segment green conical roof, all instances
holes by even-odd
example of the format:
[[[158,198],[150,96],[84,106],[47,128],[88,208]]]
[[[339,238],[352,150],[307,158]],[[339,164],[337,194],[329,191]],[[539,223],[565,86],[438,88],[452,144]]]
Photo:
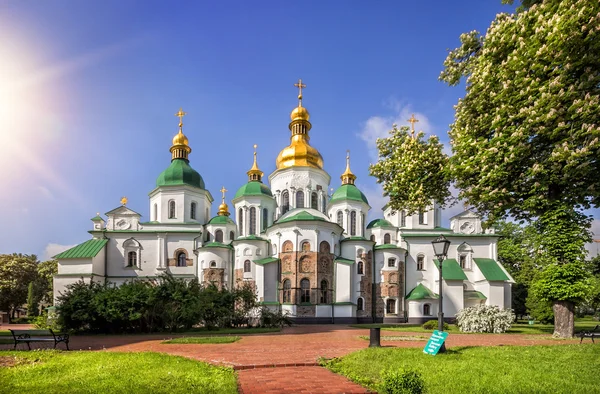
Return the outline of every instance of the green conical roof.
[[[349,200],[360,201],[368,204],[368,201],[366,197],[355,185],[350,184],[346,184],[340,186],[333,194],[329,202],[330,204],[338,201]]]
[[[255,181],[250,181],[238,189],[234,197],[236,199],[245,196],[253,196],[264,195],[272,198],[272,193],[269,187],[261,182]]]
[[[161,173],[157,179],[156,183],[156,187],[165,186],[188,185],[202,189],[205,189],[205,185],[203,180],[199,173],[193,169],[185,159],[174,159],[168,168]]]
[[[439,297],[438,295],[434,293],[423,285],[424,284],[419,284],[409,293],[406,299],[409,300],[433,299],[438,299]]]

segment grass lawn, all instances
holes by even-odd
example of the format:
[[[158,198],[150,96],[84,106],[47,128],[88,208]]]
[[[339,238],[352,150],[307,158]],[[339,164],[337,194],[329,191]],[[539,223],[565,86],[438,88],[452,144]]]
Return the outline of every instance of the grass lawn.
[[[279,332],[282,330],[279,328],[220,328],[212,330],[209,330],[205,328],[194,328],[188,331],[182,333],[185,334],[193,334],[202,333],[202,335],[220,335],[231,334],[240,335],[253,334],[268,333]]]
[[[133,393],[237,393],[236,375],[232,369],[212,366],[204,363],[180,357],[148,352],[144,353],[82,352],[48,351],[14,352],[0,351],[0,393]],[[16,366],[5,366],[16,362]]]
[[[240,340],[242,338],[239,336],[208,336],[204,337],[186,337],[176,338],[169,340],[161,342],[161,343],[166,344],[217,344],[232,343]]]
[[[553,324],[543,324],[537,323],[530,325],[526,322],[519,322],[512,325],[512,327],[505,333],[524,334],[529,334],[533,335],[538,334],[552,334],[554,329]],[[434,330],[427,330],[422,328],[422,325],[405,324],[399,325],[373,324],[357,324],[350,326],[358,328],[375,328],[380,327],[384,331],[409,332],[415,332],[432,333]],[[575,319],[575,332],[591,330],[600,322],[589,317]],[[450,323],[448,331],[450,333],[460,333],[460,331],[456,325]]]
[[[600,387],[596,378],[600,365],[600,345],[584,345],[532,346],[464,347],[451,348],[447,353],[434,356],[423,354],[422,349],[402,348],[368,348],[338,359],[334,359],[326,362],[329,369],[371,389],[375,390],[382,370],[406,368],[418,371],[422,376],[429,394],[446,393],[600,393]]]

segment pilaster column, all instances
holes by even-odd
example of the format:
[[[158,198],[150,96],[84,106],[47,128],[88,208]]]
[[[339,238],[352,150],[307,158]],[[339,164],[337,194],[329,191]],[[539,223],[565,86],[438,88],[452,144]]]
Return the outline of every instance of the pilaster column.
[[[167,254],[166,247],[166,234],[164,233],[157,233],[157,246],[158,264],[157,269],[161,270],[165,270],[166,268],[166,252]]]

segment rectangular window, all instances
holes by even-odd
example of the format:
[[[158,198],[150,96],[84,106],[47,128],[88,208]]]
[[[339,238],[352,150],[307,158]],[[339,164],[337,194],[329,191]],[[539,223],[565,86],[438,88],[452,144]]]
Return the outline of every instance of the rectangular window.
[[[388,261],[388,267],[395,267],[396,265],[396,259],[394,258],[389,258]]]
[[[396,300],[394,299],[388,299],[386,303],[386,313],[389,314],[395,314],[396,312]]]
[[[426,224],[425,219],[425,215],[421,210],[418,215],[420,216],[418,216],[419,224],[421,225]]]
[[[417,259],[417,270],[420,271],[424,270],[424,256],[418,256]]]
[[[460,267],[463,269],[467,268],[466,267],[466,256],[464,255],[460,255],[459,258]]]

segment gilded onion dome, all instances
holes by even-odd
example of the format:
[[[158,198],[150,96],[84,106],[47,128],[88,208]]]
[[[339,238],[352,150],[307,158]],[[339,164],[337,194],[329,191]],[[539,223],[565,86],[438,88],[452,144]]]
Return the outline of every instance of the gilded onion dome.
[[[310,116],[308,110],[302,106],[302,88],[307,86],[300,81],[293,86],[298,87],[300,92],[298,96],[299,101],[298,105],[292,112],[290,116],[291,120],[289,127],[291,134],[291,143],[280,152],[276,160],[276,165],[277,169],[281,169],[296,166],[303,166],[323,169],[323,159],[319,151],[309,144],[309,132],[312,126],[309,120]]]
[[[220,190],[222,193],[222,202],[219,206],[217,214],[219,216],[229,216],[230,214],[228,210],[228,206],[225,202],[225,192],[227,191],[223,186],[221,190]]]
[[[189,144],[188,138],[183,134],[182,129],[183,124],[182,120],[186,113],[180,108],[179,112],[174,115],[180,117],[179,126],[179,131],[177,135],[173,138],[172,142],[172,146],[169,151],[172,153],[172,160],[179,159],[183,159],[188,160],[188,156],[191,151]]]

